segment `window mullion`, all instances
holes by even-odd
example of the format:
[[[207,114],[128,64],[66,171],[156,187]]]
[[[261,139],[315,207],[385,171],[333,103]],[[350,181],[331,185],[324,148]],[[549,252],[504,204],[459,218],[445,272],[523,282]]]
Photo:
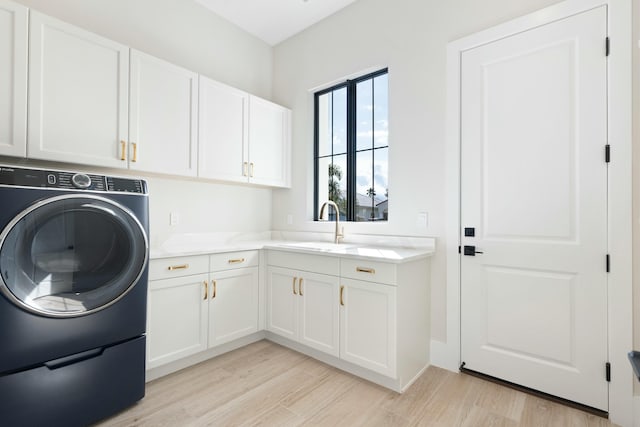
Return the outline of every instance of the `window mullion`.
[[[371,132],[372,136],[371,141],[371,157],[372,161],[371,168],[371,179],[372,187],[371,185],[372,192],[375,191],[375,89],[374,80],[372,77],[371,82],[372,105],[371,114],[371,125],[372,127]],[[371,195],[371,214],[373,215],[375,207],[375,198],[373,192]],[[372,217],[375,218],[375,216]]]
[[[318,213],[319,208],[318,204],[319,190],[319,166],[320,162],[319,155],[319,115],[320,117],[319,108],[319,101],[320,95],[315,93],[314,102],[314,164],[315,162],[314,171],[314,208],[313,219],[316,220],[318,219]]]
[[[347,81],[347,211],[346,215],[347,221],[356,221],[356,166],[356,141],[357,123],[356,118],[357,114],[356,81]]]

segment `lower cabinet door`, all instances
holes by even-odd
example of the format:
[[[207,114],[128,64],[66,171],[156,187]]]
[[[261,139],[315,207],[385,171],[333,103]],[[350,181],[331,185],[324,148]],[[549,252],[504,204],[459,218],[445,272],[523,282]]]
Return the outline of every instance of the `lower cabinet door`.
[[[237,339],[258,331],[259,290],[258,267],[252,267],[211,273],[211,279],[209,325],[209,348],[218,345]]]
[[[269,331],[293,340],[297,340],[297,305],[298,301],[297,278],[295,271],[284,268],[276,267],[268,267],[267,272],[267,319],[266,326]]]
[[[207,346],[207,330],[209,303],[208,274],[197,275],[150,281],[149,286],[147,337],[147,369],[153,368],[205,350]]]
[[[339,294],[339,277],[305,272],[300,272],[298,277],[299,331],[299,341],[303,344],[337,357],[339,356],[339,329],[340,325]]]
[[[350,279],[342,279],[340,302],[341,306],[340,327],[340,355],[342,359],[392,378],[396,378],[396,288],[392,286]]]

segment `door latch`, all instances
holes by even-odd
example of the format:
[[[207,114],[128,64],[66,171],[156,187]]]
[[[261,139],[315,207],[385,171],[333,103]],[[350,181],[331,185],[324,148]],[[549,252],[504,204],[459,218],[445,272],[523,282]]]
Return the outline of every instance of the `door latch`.
[[[480,251],[476,251],[476,246],[469,246],[465,245],[463,249],[463,254],[466,256],[475,256],[475,254],[482,254],[484,253]]]

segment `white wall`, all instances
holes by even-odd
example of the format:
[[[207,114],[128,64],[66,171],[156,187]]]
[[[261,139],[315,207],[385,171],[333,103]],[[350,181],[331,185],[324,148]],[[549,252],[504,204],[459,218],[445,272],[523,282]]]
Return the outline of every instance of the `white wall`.
[[[273,99],[293,109],[293,188],[289,190],[274,190],[273,228],[284,230],[330,231],[332,224],[311,223],[313,203],[313,99],[311,90],[364,70],[389,67],[389,97],[390,161],[389,168],[390,218],[388,224],[346,224],[346,233],[370,233],[387,235],[434,236],[441,245],[445,236],[445,125],[446,45],[450,41],[553,4],[559,0],[525,0],[516,2],[509,0],[450,0],[437,2],[420,0],[361,0],[274,48]],[[446,336],[446,295],[444,250],[440,250],[432,261],[432,333],[434,338],[444,341]],[[425,228],[416,227],[416,214],[427,211],[429,215],[429,226]],[[293,214],[293,225],[287,225],[287,214]]]
[[[638,120],[638,115],[640,111],[640,75],[638,71],[640,67],[640,0],[633,0],[633,33],[632,37],[633,55],[633,164],[633,275],[634,304],[633,307],[634,316],[633,325],[640,325],[640,185],[640,120]],[[634,350],[640,350],[640,327],[634,327]],[[635,394],[640,396],[640,382],[634,380],[635,388]],[[640,425],[640,416],[637,420],[637,425]],[[636,410],[640,411],[640,405],[637,405]]]
[[[271,98],[272,72],[272,47],[243,31],[193,1],[183,0],[16,0],[26,6],[119,42],[267,99]],[[271,189],[225,185],[178,178],[173,179],[150,177],[151,243],[156,246],[173,233],[196,232],[250,232],[271,230]],[[169,226],[169,212],[180,213],[181,225]],[[40,162],[0,159],[5,162],[48,167]],[[92,169],[71,165],[55,165],[55,167],[76,170]],[[124,174],[120,171],[101,170],[100,173]]]

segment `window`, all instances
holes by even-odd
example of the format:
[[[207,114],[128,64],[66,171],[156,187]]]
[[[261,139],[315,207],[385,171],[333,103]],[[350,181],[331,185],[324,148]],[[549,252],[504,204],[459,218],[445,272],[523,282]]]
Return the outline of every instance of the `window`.
[[[353,221],[387,221],[388,214],[388,70],[384,69],[337,85],[319,92],[315,93],[315,203],[314,212],[317,220],[321,204],[328,200],[335,202],[340,212],[340,220]],[[335,212],[330,208],[330,219],[335,219]]]

